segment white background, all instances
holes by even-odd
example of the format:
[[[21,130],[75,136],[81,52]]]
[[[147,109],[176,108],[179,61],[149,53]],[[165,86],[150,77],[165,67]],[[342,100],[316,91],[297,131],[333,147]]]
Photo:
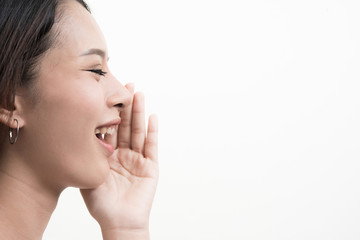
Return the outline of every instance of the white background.
[[[137,90],[145,92],[147,111],[157,113],[160,121],[160,158],[161,168],[160,181],[151,216],[151,237],[158,240],[263,239],[287,240],[292,239],[360,239],[360,81],[360,1],[337,0],[180,0],[140,0],[126,1],[104,0],[88,0],[93,13],[103,31],[108,43],[112,71],[122,83],[135,82]],[[63,193],[43,239],[101,239],[100,228],[88,213],[77,189],[68,189]]]

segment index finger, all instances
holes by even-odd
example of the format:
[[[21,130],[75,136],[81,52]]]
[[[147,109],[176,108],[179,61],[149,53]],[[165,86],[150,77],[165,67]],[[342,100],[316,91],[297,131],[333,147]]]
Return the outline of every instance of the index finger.
[[[130,148],[131,144],[131,132],[132,112],[132,104],[131,102],[120,114],[121,122],[119,126],[118,133],[118,144],[117,144],[119,148]],[[134,93],[134,84],[130,83],[129,83],[124,86],[130,91],[131,95],[135,94]]]

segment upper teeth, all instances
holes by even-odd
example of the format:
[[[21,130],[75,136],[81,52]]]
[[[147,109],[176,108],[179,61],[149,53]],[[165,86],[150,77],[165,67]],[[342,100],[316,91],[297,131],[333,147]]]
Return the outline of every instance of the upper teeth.
[[[104,136],[106,134],[113,135],[115,133],[116,129],[113,127],[105,128],[107,127],[101,127],[103,128],[98,128],[95,130],[95,134],[100,134]]]

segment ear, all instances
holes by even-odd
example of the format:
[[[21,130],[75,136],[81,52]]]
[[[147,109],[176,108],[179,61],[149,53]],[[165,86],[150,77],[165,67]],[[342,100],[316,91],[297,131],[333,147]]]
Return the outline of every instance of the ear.
[[[22,96],[15,95],[15,109],[12,111],[4,108],[0,108],[0,122],[6,126],[10,127],[11,128],[17,128],[17,123],[15,120],[15,118],[18,122],[19,126],[19,128],[23,127],[25,123],[22,108],[23,110],[23,105],[24,101]]]

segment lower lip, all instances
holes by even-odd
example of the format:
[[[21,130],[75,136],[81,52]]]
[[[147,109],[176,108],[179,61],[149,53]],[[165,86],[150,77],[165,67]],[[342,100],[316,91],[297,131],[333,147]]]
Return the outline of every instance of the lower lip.
[[[112,155],[114,151],[114,150],[113,146],[109,144],[104,141],[101,140],[97,138],[98,140],[105,149]]]

